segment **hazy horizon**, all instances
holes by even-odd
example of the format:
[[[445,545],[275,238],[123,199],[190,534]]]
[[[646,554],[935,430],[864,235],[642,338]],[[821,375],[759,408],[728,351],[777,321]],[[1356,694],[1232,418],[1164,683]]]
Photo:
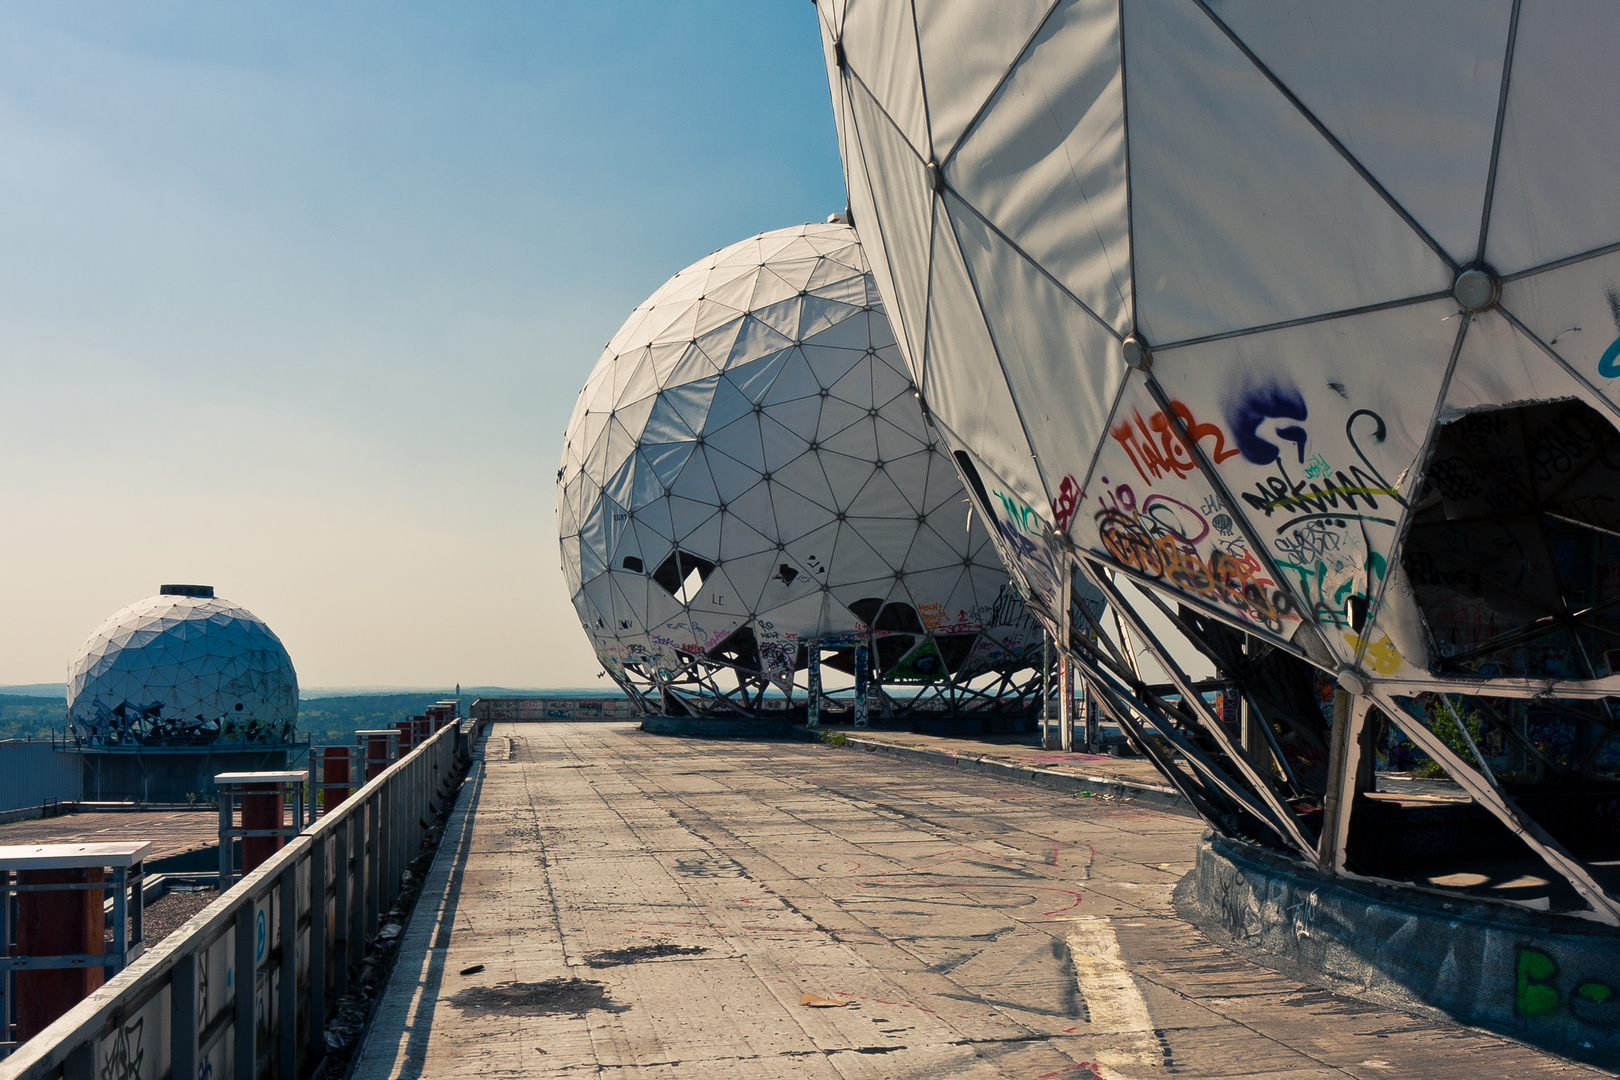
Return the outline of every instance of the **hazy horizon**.
[[[597,665],[564,590],[555,535],[553,482],[572,402],[604,343],[643,298],[693,260],[754,233],[822,218],[846,203],[812,5],[496,3],[442,8],[362,4],[209,5],[192,2],[13,6],[0,11],[0,284],[0,357],[10,422],[0,429],[0,504],[8,513],[0,596],[18,613],[0,632],[0,681],[54,685],[101,621],[170,582],[205,583],[265,620],[287,646],[303,684],[323,688],[478,685],[547,688],[593,684]]]

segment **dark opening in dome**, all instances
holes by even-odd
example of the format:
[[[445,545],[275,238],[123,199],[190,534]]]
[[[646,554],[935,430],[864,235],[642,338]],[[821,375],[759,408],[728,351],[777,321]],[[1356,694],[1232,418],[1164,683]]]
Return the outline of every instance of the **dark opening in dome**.
[[[1620,433],[1589,405],[1576,401],[1555,401],[1472,413],[1440,426],[1417,499],[1402,556],[1430,635],[1431,666],[1437,673],[1497,677],[1602,678],[1620,669],[1620,501]]]

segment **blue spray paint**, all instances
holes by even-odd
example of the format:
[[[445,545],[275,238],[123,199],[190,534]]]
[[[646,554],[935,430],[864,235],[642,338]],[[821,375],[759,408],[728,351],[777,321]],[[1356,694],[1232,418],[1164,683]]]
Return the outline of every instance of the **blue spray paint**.
[[[1245,460],[1257,465],[1269,465],[1280,458],[1280,447],[1259,434],[1259,428],[1267,419],[1306,420],[1308,412],[1304,398],[1297,388],[1279,383],[1271,383],[1246,389],[1227,409],[1227,423]],[[1275,434],[1282,439],[1295,443],[1299,462],[1303,464],[1307,432],[1296,424],[1275,428]]]
[[[1598,374],[1605,378],[1614,378],[1620,375],[1620,337],[1607,347],[1601,357],[1598,366]],[[1605,286],[1605,298],[1610,310],[1616,328],[1620,330],[1620,289],[1612,282]]]

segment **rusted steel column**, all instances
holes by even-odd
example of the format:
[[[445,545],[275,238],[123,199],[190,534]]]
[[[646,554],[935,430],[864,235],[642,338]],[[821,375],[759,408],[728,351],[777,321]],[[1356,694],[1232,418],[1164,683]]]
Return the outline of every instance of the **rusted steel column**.
[[[360,732],[364,740],[364,749],[363,781],[368,782],[386,770],[391,763],[390,754],[390,733],[385,731]]]
[[[279,830],[283,828],[284,793],[282,785],[277,783],[253,783],[243,785],[241,799],[241,827],[245,830]],[[279,834],[272,836],[243,836],[242,841],[243,864],[242,873],[244,877],[252,872],[275,854],[285,844],[285,838]]]
[[[17,951],[19,956],[37,957],[104,953],[103,891],[97,889],[60,890],[18,893]],[[30,1039],[104,983],[104,968],[98,967],[18,971],[16,976],[18,1040]],[[99,883],[105,879],[103,867],[19,870],[19,885]]]
[[[351,752],[349,747],[326,747],[324,753],[323,782],[327,784],[340,783],[347,783],[351,781]],[[345,787],[336,788],[322,787],[325,812],[330,813],[344,802],[350,794],[349,789]]]

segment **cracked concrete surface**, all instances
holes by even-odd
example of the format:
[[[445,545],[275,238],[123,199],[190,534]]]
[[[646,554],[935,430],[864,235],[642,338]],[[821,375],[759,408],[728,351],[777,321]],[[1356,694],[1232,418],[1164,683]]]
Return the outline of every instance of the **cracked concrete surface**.
[[[572,1076],[908,1078],[963,1076],[1033,1080],[1188,1076],[1434,1078],[1513,1074],[1608,1075],[1502,1038],[1328,994],[1226,953],[1173,913],[1169,893],[1191,864],[1201,826],[1188,818],[815,744],[706,742],[645,735],[631,724],[498,724],[459,801],[355,1074],[357,1078]],[[800,1006],[801,993],[850,1002],[839,1009]]]

